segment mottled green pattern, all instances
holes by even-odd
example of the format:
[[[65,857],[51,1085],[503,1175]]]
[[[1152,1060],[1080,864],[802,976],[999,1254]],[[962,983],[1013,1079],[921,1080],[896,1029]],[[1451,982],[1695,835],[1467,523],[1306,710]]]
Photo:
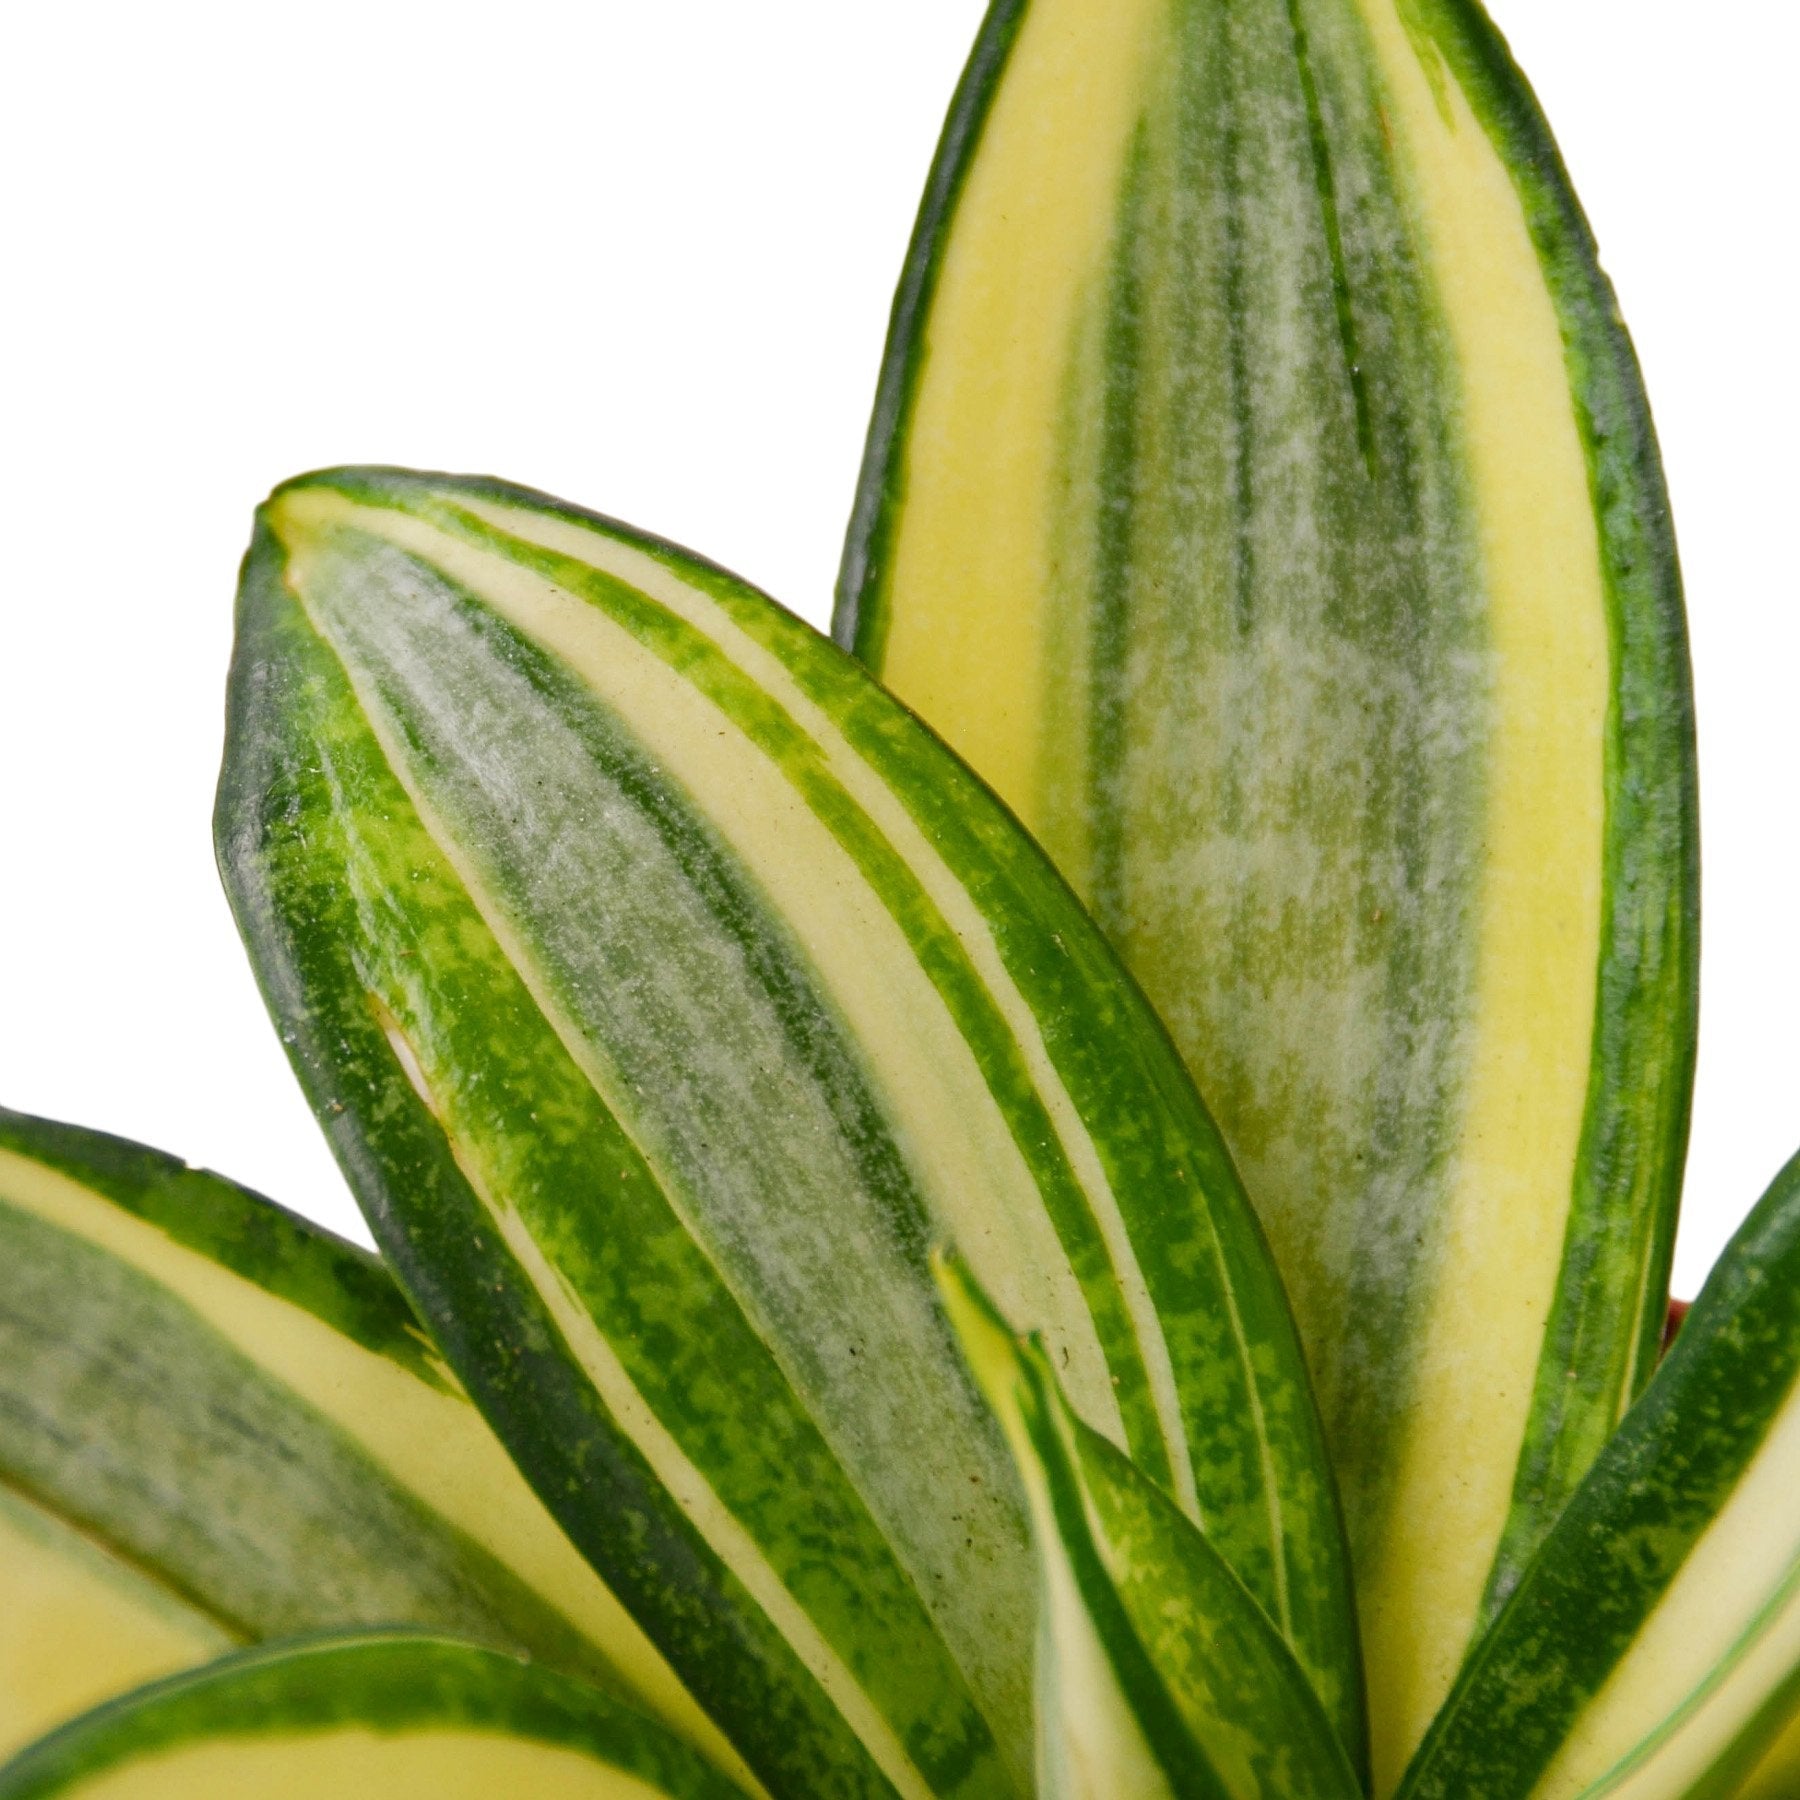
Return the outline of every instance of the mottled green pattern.
[[[674,1440],[890,1722],[937,1791],[983,1791],[1002,1778],[981,1714],[1023,1766],[1028,1741],[1029,1565],[1015,1487],[932,1299],[924,1252],[942,1228],[925,1150],[888,1117],[880,1035],[863,1043],[713,815],[746,802],[683,789],[639,740],[644,727],[421,552],[383,541],[377,510],[312,533],[296,595],[271,531],[247,565],[220,831],[221,859],[269,998],[342,1161],[449,1355],[549,1502],[768,1780],[810,1794],[866,1765],[835,1740],[829,1704],[635,1461],[629,1436],[567,1356],[527,1272],[494,1239],[488,1203],[517,1219]],[[1172,1363],[1207,1527],[1288,1624],[1351,1730],[1359,1708],[1341,1536],[1291,1319],[1228,1158],[1151,1017],[1063,885],[977,782],[852,662],[755,592],[677,551],[601,525],[673,571],[699,605],[768,650],[886,804],[912,819],[993,940],[1122,1209]],[[941,1120],[947,1134],[989,1108],[1013,1140],[1083,1289],[1134,1441],[1161,1452],[1133,1320],[1048,1098],[959,932],[803,721],[691,624],[605,571],[510,536],[465,510],[464,500],[562,509],[500,485],[350,471],[288,490],[345,496],[503,558],[492,579],[552,582],[627,635],[617,656],[652,658],[706,699],[692,729],[741,734],[734,758],[764,758],[851,861],[860,906],[898,926],[979,1073]],[[598,1527],[621,1506],[662,1538],[654,1554],[621,1560]],[[388,1022],[405,1038],[429,1102],[424,1105],[382,1035]],[[628,1484],[609,1507],[591,1483],[596,1459]],[[506,1272],[499,1280],[472,1257],[474,1237]]]
[[[2,1800],[47,1800],[102,1780],[125,1778],[132,1765],[217,1741],[276,1741],[300,1757],[307,1737],[352,1730],[399,1740],[412,1733],[467,1731],[573,1751],[607,1767],[629,1772],[668,1800],[733,1800],[740,1790],[653,1722],[581,1684],[490,1650],[423,1636],[332,1637],[245,1653],[148,1688],[88,1715],[40,1742],[0,1770]],[[518,1779],[529,1779],[531,1761],[522,1756]]]
[[[1252,1800],[1345,1800],[1361,1790],[1348,1756],[1289,1649],[1271,1632],[1234,1575],[1164,1496],[1105,1440],[1071,1420],[1081,1486],[1093,1509],[1105,1565],[1134,1630],[1185,1716],[1202,1723],[1211,1756],[1232,1795]]]
[[[1362,1791],[1345,1750],[1297,1661],[1242,1583],[1167,1497],[1109,1443],[1073,1416],[1038,1342],[1016,1339],[962,1265],[950,1260],[941,1272],[973,1366],[1011,1437],[1034,1508],[1045,1591],[1038,1670],[1041,1789],[1049,1800],[1061,1792],[1065,1721],[1096,1709],[1095,1674],[1110,1680],[1165,1776],[1170,1795],[1191,1800],[1352,1800]],[[1104,1672],[1096,1672],[1059,1639],[1059,1610],[1048,1601],[1053,1579],[1070,1582],[1104,1659]]]
[[[655,768],[621,722],[543,654],[416,562],[364,537],[306,588],[307,603],[342,650],[389,741],[406,738],[408,787],[481,866],[481,881],[599,1065],[598,1099],[670,1194],[702,1249],[660,1284],[666,1291],[728,1291],[744,1308],[757,1338],[780,1349],[770,1392],[787,1409],[786,1380],[859,1485],[902,1564],[928,1583],[945,1637],[984,1675],[1024,1656],[1025,1624],[1007,1607],[1007,1587],[981,1577],[1021,1547],[1000,1447],[956,1360],[922,1269],[933,1233],[928,1206],[849,1037],[784,928],[697,805]],[[789,1463],[786,1505],[757,1520],[759,1539],[790,1529],[799,1494],[830,1491],[830,1474]],[[667,1418],[687,1391],[667,1359],[638,1355],[631,1373]],[[622,1296],[654,1285],[630,1280],[582,1296],[616,1336]],[[870,1574],[841,1569],[846,1640]],[[971,1491],[947,1533],[941,1497],[950,1483]],[[706,1469],[743,1506],[728,1454]],[[532,1211],[534,1230],[559,1231],[555,1208]],[[680,1241],[673,1210],[653,1235]]]
[[[1402,1784],[1399,1800],[1524,1800],[1634,1641],[1700,1538],[1730,1496],[1778,1417],[1792,1412],[1800,1373],[1800,1164],[1799,1157],[1783,1170],[1719,1262],[1665,1362],[1557,1520],[1487,1635],[1479,1643]],[[1784,1572],[1758,1594],[1746,1630],[1764,1609],[1787,1600],[1792,1573]],[[1778,1712],[1759,1721],[1765,1745],[1782,1723]],[[1663,1722],[1645,1718],[1646,1737]]]
[[[1088,721],[1087,754],[1046,799],[1046,840],[1148,989],[1201,1083],[1268,1227],[1308,1344],[1354,1535],[1380,1521],[1381,1485],[1406,1408],[1408,1358],[1429,1300],[1472,1003],[1472,907],[1479,867],[1485,692],[1483,606],[1455,427],[1456,385],[1380,120],[1370,54],[1343,6],[1261,0],[1246,6],[1185,5],[1128,165],[1109,282],[1073,353],[1063,552],[1045,717]]]
[[[492,1557],[382,1471],[350,1435],[256,1365],[160,1283],[122,1260],[8,1202],[0,1196],[0,1478],[98,1540],[241,1639],[259,1639],[339,1623],[406,1623],[437,1626],[499,1644],[520,1645],[596,1680],[612,1679],[604,1659]]]

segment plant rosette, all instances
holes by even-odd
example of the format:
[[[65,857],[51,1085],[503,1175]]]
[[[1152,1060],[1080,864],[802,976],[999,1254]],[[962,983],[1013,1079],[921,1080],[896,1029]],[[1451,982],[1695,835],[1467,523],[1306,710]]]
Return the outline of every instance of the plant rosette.
[[[518,1793],[697,1800],[1792,1800],[1800,1774],[1800,1161],[1778,1175],[1678,1333],[1666,1291],[1694,1059],[1698,874],[1692,710],[1682,599],[1658,456],[1634,356],[1549,130],[1497,32],[1470,0],[993,0],[951,110],[903,272],[843,566],[835,643],[704,558],[603,516],[497,480],[353,467],[297,477],[260,509],[241,581],[215,844],[228,895],[279,1037],[382,1253],[372,1260],[234,1184],[94,1131],[0,1115],[0,1800]]]

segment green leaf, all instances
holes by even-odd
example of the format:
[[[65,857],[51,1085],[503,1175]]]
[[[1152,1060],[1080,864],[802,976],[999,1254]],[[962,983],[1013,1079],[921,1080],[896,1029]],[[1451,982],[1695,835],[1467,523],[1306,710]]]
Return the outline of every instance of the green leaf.
[[[545,1512],[424,1338],[405,1300],[373,1259],[229,1182],[123,1140],[0,1110],[0,1603],[0,1755],[81,1707],[242,1642],[354,1623],[422,1625],[529,1651],[656,1711],[729,1770],[743,1766],[646,1639]]]
[[[641,1714],[570,1678],[470,1644],[415,1635],[371,1634],[278,1644],[239,1654],[148,1688],[87,1715],[30,1748],[0,1771],[0,1800],[101,1800],[240,1800],[251,1793],[272,1800],[407,1800],[439,1795],[531,1796],[533,1800],[739,1800],[742,1793],[682,1742]]]
[[[1370,1674],[1377,1788],[1391,1788],[1465,1653],[1651,1368],[1662,1312],[1692,1073],[1697,927],[1695,788],[1685,624],[1663,483],[1635,360],[1547,127],[1495,30],[1470,0],[995,0],[953,108],[903,276],[843,568],[837,634],[986,777],[1052,853],[1145,986],[1206,1094],[1271,1237],[1305,1340],[1344,1497]]]
[[[970,1366],[1003,1427],[1027,1493],[1039,1566],[1040,1616],[1037,1678],[1039,1794],[1050,1800],[1357,1800],[1361,1790],[1349,1760],[1303,1670],[1253,1597],[1190,1521],[1109,1442],[1080,1422],[1062,1394],[1040,1340],[1016,1338],[963,1263],[953,1257],[939,1260],[939,1281]]]
[[[1784,1168],[1719,1263],[1657,1374],[1554,1526],[1491,1630],[1479,1643],[1400,1790],[1406,1800],[1726,1800],[1784,1725],[1800,1692],[1800,1296],[1800,1157]]]
[[[244,573],[217,841],[230,893],[266,995],[309,1095],[385,1250],[441,1346],[539,1492],[768,1785],[782,1794],[999,1794],[1022,1786],[1028,1765],[1032,1571],[1023,1506],[995,1425],[968,1382],[926,1264],[929,1244],[953,1236],[1003,1303],[1044,1327],[1082,1413],[1167,1483],[1290,1632],[1348,1712],[1353,1651],[1336,1510],[1290,1314],[1227,1156],[1150,1012],[1043,856],[973,777],[852,661],[760,594],[668,544],[497,483],[354,470],[301,479],[265,507]]]

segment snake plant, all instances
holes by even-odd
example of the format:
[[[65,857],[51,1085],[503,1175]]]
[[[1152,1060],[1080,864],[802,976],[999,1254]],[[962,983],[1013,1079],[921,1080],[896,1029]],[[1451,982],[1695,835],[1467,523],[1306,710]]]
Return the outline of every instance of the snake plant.
[[[1794,1800],[1800,1782],[1800,1160],[1778,1176],[1659,1362],[1694,1052],[1697,886],[1693,729],[1682,600],[1655,442],[1631,347],[1544,119],[1476,0],[993,0],[950,115],[903,273],[844,561],[835,644],[717,565],[607,517],[495,480],[354,467],[298,477],[260,509],[242,572],[215,840],[226,889],[279,1036],[381,1251],[372,1259],[234,1184],[96,1131],[0,1116],[0,1798],[513,1794],[716,1800]]]

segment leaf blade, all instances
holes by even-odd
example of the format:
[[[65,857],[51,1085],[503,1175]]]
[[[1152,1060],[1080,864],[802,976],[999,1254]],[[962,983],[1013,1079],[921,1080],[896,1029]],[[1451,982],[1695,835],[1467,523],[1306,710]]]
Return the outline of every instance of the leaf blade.
[[[1800,1465],[1800,1352],[1795,1273],[1800,1267],[1800,1158],[1783,1169],[1721,1260],[1657,1374],[1546,1538],[1493,1627],[1481,1641],[1401,1788],[1409,1798],[1480,1790],[1495,1796],[1610,1795],[1645,1800],[1727,1792],[1783,1726],[1800,1663],[1800,1541],[1789,1504]]]
[[[835,634],[975,763],[1053,853],[1167,1017],[1262,1212],[1301,1320],[1345,1494],[1371,1678],[1379,1787],[1391,1787],[1463,1656],[1653,1364],[1685,1139],[1694,1043],[1697,877],[1692,717],[1680,585],[1658,457],[1635,360],[1547,125],[1496,32],[1466,0],[1031,1],[992,6],[952,109],[902,280],[841,575]]]
[[[62,1720],[124,1690],[225,1653],[238,1641],[218,1620],[192,1606],[9,1486],[0,1485],[0,1676],[0,1759],[9,1756]]]
[[[1068,1407],[1039,1342],[1016,1338],[961,1262],[952,1255],[939,1260],[939,1280],[972,1368],[1005,1428],[1030,1498],[1040,1575],[1038,1695],[1040,1792],[1065,1800],[1142,1794],[1196,1800],[1350,1800],[1362,1791],[1347,1754],[1298,1661],[1252,1596],[1177,1507],[1111,1444],[1084,1426]]]
[[[926,1269],[925,1246],[946,1221],[979,1247],[998,1288],[1029,1300],[1069,1359],[1083,1405],[1201,1493],[1213,1526],[1254,1569],[1301,1556],[1341,1579],[1335,1517],[1290,1321],[1227,1159],[1150,1016],[1036,851],[971,777],[852,664],[753,590],[672,548],[502,484],[346,470],[280,491],[247,566],[219,838],[232,900],[299,1071],[374,1225],[450,1355],[555,1505],[580,1482],[568,1445],[607,1440],[636,1515],[661,1519],[690,1572],[711,1568],[684,1670],[804,1783],[841,1767],[914,1791],[1002,1781],[989,1730],[1022,1768],[1029,1667],[1029,1564],[1003,1452],[962,1374]],[[669,1633],[686,1605],[647,1559],[634,1603]],[[568,1408],[563,1444],[528,1423],[532,1386]],[[980,1474],[979,1503],[947,1521],[937,1473],[959,1490]],[[667,1317],[699,1310],[715,1341],[696,1346]],[[529,1383],[493,1359],[496,1343],[533,1356]],[[1182,1438],[1214,1403],[1206,1456]],[[833,1556],[810,1554],[816,1519],[829,1514]]]
[[[517,1792],[590,1800],[727,1800],[740,1792],[687,1745],[641,1714],[569,1678],[490,1649],[422,1634],[367,1634],[285,1642],[238,1654],[153,1686],[78,1719],[0,1768],[0,1793],[13,1800],[78,1794],[231,1796],[248,1792],[335,1793]]]
[[[23,1672],[13,1742],[46,1727],[76,1699],[93,1699],[224,1645],[355,1622],[431,1625],[522,1648],[634,1698],[733,1770],[738,1759],[536,1501],[435,1355],[397,1289],[372,1259],[241,1188],[136,1144],[0,1109],[0,1228],[9,1274],[0,1327],[0,1497],[11,1494],[18,1555],[0,1564],[5,1637]],[[67,1663],[48,1653],[66,1641]]]

